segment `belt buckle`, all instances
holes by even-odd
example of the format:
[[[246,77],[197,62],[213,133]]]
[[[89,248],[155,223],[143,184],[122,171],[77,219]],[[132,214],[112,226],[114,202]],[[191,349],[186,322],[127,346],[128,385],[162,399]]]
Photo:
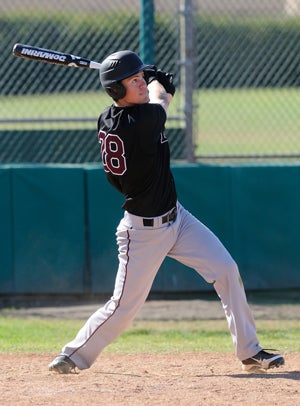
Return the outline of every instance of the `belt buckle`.
[[[161,218],[161,220],[162,224],[167,223],[169,223],[176,220],[177,214],[177,209],[175,206],[170,212]],[[154,225],[154,219],[152,218],[143,218],[143,225],[147,227],[153,227]]]
[[[175,220],[177,215],[177,211],[176,207],[171,211],[173,212],[169,213],[169,217],[168,221],[171,222],[169,221],[173,221]]]
[[[174,207],[171,212],[167,214],[163,220],[163,222],[169,223],[176,220],[177,214],[177,209],[178,208]]]

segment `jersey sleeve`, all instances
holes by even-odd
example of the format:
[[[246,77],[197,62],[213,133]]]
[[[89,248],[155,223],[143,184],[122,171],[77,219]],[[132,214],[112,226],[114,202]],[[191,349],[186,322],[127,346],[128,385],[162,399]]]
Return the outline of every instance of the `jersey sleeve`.
[[[140,145],[141,149],[146,152],[150,153],[154,152],[156,144],[160,140],[162,132],[164,134],[166,119],[167,117],[164,108],[159,104],[152,104],[148,103],[140,106],[141,112],[139,124],[138,129],[139,133]]]

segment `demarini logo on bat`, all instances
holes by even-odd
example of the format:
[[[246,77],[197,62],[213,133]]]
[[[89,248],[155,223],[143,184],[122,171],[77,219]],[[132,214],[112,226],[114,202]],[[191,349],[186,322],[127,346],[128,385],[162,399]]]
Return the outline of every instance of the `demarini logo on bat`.
[[[37,57],[43,59],[47,59],[58,60],[62,62],[65,62],[66,60],[66,56],[40,51],[23,48],[21,52],[21,54],[30,56]]]

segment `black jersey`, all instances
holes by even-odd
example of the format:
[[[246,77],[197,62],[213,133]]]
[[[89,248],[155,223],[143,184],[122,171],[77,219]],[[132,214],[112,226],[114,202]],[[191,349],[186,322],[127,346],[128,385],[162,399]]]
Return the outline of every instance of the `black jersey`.
[[[176,205],[177,197],[173,176],[170,169],[170,155],[168,141],[164,134],[166,115],[165,111],[161,105],[148,103],[129,107],[118,107],[114,105],[106,108],[99,117],[98,124],[98,136],[101,149],[103,166],[110,183],[126,197],[122,208],[135,215],[146,217],[154,217],[164,214]]]

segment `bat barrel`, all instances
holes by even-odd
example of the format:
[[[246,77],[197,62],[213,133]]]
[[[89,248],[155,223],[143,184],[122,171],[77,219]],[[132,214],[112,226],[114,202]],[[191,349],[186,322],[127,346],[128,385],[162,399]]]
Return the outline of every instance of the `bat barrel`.
[[[20,44],[15,44],[13,48],[13,55],[19,57],[48,63],[53,64],[74,67],[89,68],[96,69],[100,69],[101,64],[97,62],[91,61],[91,60],[70,54],[43,48],[28,45]]]

